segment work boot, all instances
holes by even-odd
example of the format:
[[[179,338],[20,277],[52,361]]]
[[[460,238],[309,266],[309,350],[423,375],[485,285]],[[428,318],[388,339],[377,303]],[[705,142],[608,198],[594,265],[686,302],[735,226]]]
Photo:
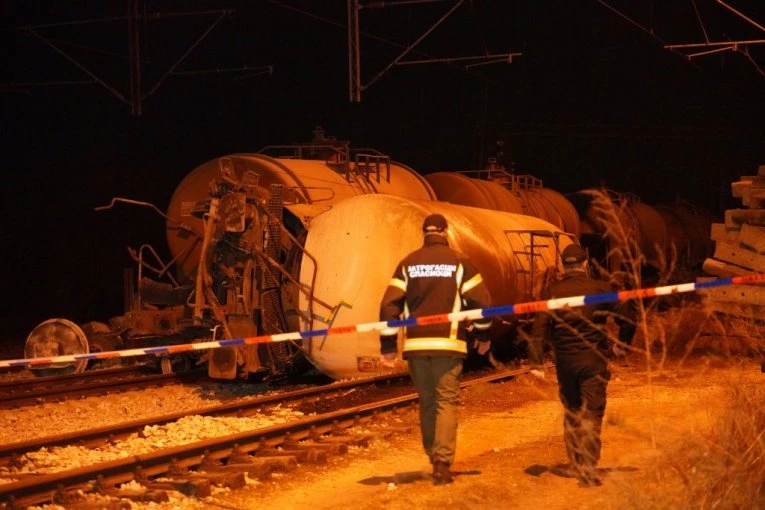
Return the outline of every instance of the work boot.
[[[597,473],[597,471],[594,467],[590,466],[583,466],[577,476],[578,484],[581,487],[592,487],[601,486],[602,482]]]
[[[436,461],[433,466],[433,481],[434,485],[440,485],[449,484],[453,482],[453,478],[452,474],[449,469],[448,463]]]
[[[584,476],[582,477],[578,477],[578,486],[584,488],[601,486],[603,481],[597,476]]]
[[[559,464],[553,466],[549,468],[549,472],[554,475],[561,477],[570,478],[575,478],[578,476],[579,472],[575,467],[570,464]]]

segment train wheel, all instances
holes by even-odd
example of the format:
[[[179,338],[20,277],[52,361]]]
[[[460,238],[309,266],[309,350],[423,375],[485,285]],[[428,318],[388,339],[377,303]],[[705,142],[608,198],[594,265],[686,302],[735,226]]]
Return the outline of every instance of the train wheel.
[[[85,333],[77,324],[65,319],[56,318],[45,321],[34,328],[27,338],[25,345],[24,354],[26,358],[46,358],[63,355],[88,354],[89,346]],[[33,373],[38,376],[62,375],[84,372],[87,366],[88,360],[79,360],[74,362],[52,363],[47,365],[30,368]]]

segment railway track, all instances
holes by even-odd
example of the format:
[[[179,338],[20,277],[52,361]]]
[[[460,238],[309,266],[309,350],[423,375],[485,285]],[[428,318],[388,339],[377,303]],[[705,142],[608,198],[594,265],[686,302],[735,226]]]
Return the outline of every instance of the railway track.
[[[355,425],[366,424],[373,426],[380,421],[374,417],[381,413],[412,405],[417,402],[418,395],[411,390],[403,395],[374,399],[368,402],[301,418],[291,422],[199,441],[49,474],[37,474],[0,486],[0,500],[8,509],[49,502],[71,502],[77,491],[92,492],[121,497],[150,497],[146,494],[125,496],[115,486],[138,480],[147,490],[168,489],[178,490],[188,495],[202,496],[209,493],[211,485],[243,486],[246,474],[250,477],[265,477],[273,471],[294,469],[298,464],[347,450],[348,444],[364,444],[370,440],[369,435],[349,434],[349,429]],[[525,368],[465,380],[461,387],[513,378],[529,370]],[[288,398],[315,398],[320,390],[331,391],[327,386],[270,396],[273,404]],[[332,391],[347,391],[355,386],[385,382],[384,376],[373,380],[351,381],[330,385]],[[262,401],[223,406],[214,412],[238,414],[237,405],[246,412],[254,406],[265,405]],[[19,444],[12,448],[6,447],[0,453],[5,456],[22,453],[24,447]],[[114,428],[126,433],[126,425]],[[108,431],[98,431],[102,439]],[[162,481],[153,481],[160,476]]]
[[[164,385],[195,380],[202,376],[206,371],[197,370],[175,374],[162,374],[150,373],[150,369],[139,366],[89,371],[79,374],[43,377],[4,382],[0,383],[0,409],[11,409],[50,402],[58,402],[90,396]]]
[[[190,415],[205,416],[220,416],[246,417],[260,412],[263,407],[291,402],[295,405],[300,402],[309,403],[338,394],[342,395],[349,391],[357,391],[363,387],[388,384],[400,381],[409,381],[408,375],[397,374],[380,376],[361,380],[349,380],[326,385],[276,393],[253,398],[243,401],[223,404],[197,409],[188,410],[151,418],[126,422],[118,425],[84,430],[73,433],[44,437],[22,442],[0,445],[0,466],[8,465],[17,456],[40,449],[73,444],[85,447],[96,448],[108,442],[114,442],[141,431],[148,426],[160,426]]]

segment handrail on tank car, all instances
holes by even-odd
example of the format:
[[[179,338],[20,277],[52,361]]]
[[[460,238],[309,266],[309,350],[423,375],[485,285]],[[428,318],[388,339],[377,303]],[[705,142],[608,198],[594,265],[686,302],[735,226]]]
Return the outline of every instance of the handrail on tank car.
[[[486,180],[498,183],[512,190],[520,189],[527,190],[533,190],[543,188],[543,180],[532,175],[528,174],[517,174],[508,172],[505,168],[497,167],[490,167],[490,168],[475,170],[466,170],[455,172],[464,175],[477,174],[478,178],[482,178],[486,173]]]
[[[535,277],[536,269],[534,247],[535,249],[534,237],[552,238],[555,245],[555,264],[558,265],[560,258],[559,239],[563,236],[571,238],[577,244],[579,244],[577,237],[573,234],[561,231],[559,232],[547,230],[531,229],[521,229],[519,230],[514,229],[510,230],[504,230],[504,234],[528,234],[530,237],[529,253],[513,251],[513,255],[517,256],[521,254],[528,254],[530,267],[529,272],[532,282]],[[533,293],[527,293],[527,297],[537,298],[539,296],[534,296]]]
[[[307,186],[300,188],[296,186],[286,187],[285,189],[292,191],[294,196],[298,194],[294,192],[299,189],[308,190],[321,190],[331,192],[327,198],[314,198],[311,203],[313,203],[335,199],[334,198],[336,195],[336,191],[332,187],[326,186]],[[285,200],[285,203],[299,203],[299,201],[289,202]]]
[[[304,286],[300,281],[295,279],[279,262],[274,260],[266,254],[258,252],[265,260],[288,278],[301,291],[305,293],[308,299],[309,307],[309,329],[313,329],[313,319],[314,315],[313,306],[314,301],[332,311],[339,307],[334,307],[320,299],[314,296],[313,292],[315,287],[316,275],[318,271],[318,263],[316,258],[308,251],[304,247],[285,226],[282,221],[275,217],[265,208],[260,208],[269,218],[269,220],[278,222],[281,230],[283,230],[298,249],[304,254],[310,258],[314,265],[310,288],[308,292],[305,291]]]
[[[142,244],[137,253],[133,248],[127,248],[132,259],[139,264],[139,270],[138,281],[142,278],[141,266],[145,267],[156,273],[158,277],[166,276],[171,282],[176,287],[180,286],[179,282],[172,275],[169,270],[181,256],[192,250],[195,244],[189,245],[166,264],[162,260],[154,248],[149,244]],[[162,267],[158,268],[152,266],[143,260],[143,250],[148,249]]]
[[[492,169],[478,169],[476,170],[463,170],[455,172],[456,173],[464,175],[470,175],[475,174],[478,179],[484,179],[484,174],[486,174],[486,180],[491,180],[491,175]],[[513,174],[506,174],[510,176]]]
[[[287,159],[306,159],[320,161],[322,159],[308,158],[303,158],[300,148],[307,145],[290,145],[286,146],[267,146],[263,148],[257,153],[257,157],[266,158],[272,163],[278,166],[284,172],[291,177],[299,189],[303,191],[305,201],[310,204],[313,202],[308,192],[308,187],[304,186],[300,180],[290,168],[278,161],[278,157],[273,157],[262,152],[270,148],[289,148],[294,149],[298,146],[298,149],[293,157]],[[345,158],[339,161],[333,161],[330,159],[323,160],[326,165],[338,171],[337,167],[339,167],[339,172],[346,180],[350,180],[350,169],[348,161],[348,151],[344,151]],[[316,147],[320,148],[325,147],[330,148],[338,152],[334,147],[321,145],[311,145],[311,147]],[[288,189],[296,189],[292,187]]]
[[[312,199],[308,193],[307,189],[297,175],[288,167],[276,159],[265,154],[255,154],[250,157],[264,158],[270,163],[277,166],[281,170],[292,179],[292,180],[303,193],[304,198],[307,204],[313,204]]]
[[[138,263],[137,288],[137,306],[140,310],[143,304],[141,286],[143,267],[153,271],[160,277],[166,275],[170,280],[174,287],[180,287],[177,281],[168,270],[174,263],[177,257],[170,261],[168,264],[164,264],[161,258],[152,246],[148,244],[142,244],[137,252],[131,248],[128,249],[131,258]],[[144,250],[148,250],[162,267],[157,269],[144,260]]]
[[[349,164],[349,169],[346,175],[346,181],[350,184],[355,184],[364,194],[374,194],[379,193],[372,181],[356,166],[351,169]]]
[[[310,149],[316,151],[320,149],[325,149],[340,156],[335,162],[349,161],[349,150],[347,146],[341,146],[339,149],[337,145],[323,144],[305,143],[303,144],[271,145],[266,145],[256,152],[260,154],[269,155],[267,151],[282,149],[287,149],[293,152],[292,156],[277,156],[287,159],[295,159],[320,160],[324,159],[331,160],[324,157],[304,157],[304,152]]]
[[[294,153],[290,156],[275,156],[291,159],[323,160],[326,165],[330,167],[339,167],[340,172],[348,179],[350,170],[349,165],[350,158],[348,141],[338,145],[310,143],[282,145],[269,145],[265,146],[258,151],[259,154],[270,157],[265,151],[280,149],[289,149]],[[304,155],[304,151],[312,150],[314,154]],[[326,154],[319,156],[321,150],[329,152],[329,156]]]
[[[391,161],[389,156],[382,154],[375,154],[363,152],[354,153],[354,160],[357,170],[364,167],[363,176],[369,181],[370,168],[374,165],[377,182],[380,183],[380,163],[385,164],[386,169],[385,178],[386,182],[390,183],[391,171]],[[361,159],[365,160],[362,163]]]
[[[179,287],[179,283],[172,275],[169,270],[177,261],[195,248],[198,242],[202,241],[202,237],[195,231],[193,227],[171,217],[166,214],[152,203],[119,197],[114,197],[108,205],[95,207],[94,211],[101,211],[113,208],[116,203],[121,202],[129,204],[142,206],[151,208],[167,221],[177,225],[183,230],[193,235],[195,239],[193,243],[189,244],[167,263],[163,263],[162,259],[151,245],[147,244],[141,245],[137,253],[133,248],[128,247],[128,252],[130,256],[138,265],[137,285],[138,297],[138,308],[142,306],[141,286],[142,270],[144,267],[156,273],[157,277],[162,277],[166,275],[175,287]],[[158,268],[154,267],[144,260],[142,252],[147,249],[149,250],[162,267]]]
[[[514,174],[514,180],[513,184],[525,190],[534,189],[539,189],[543,187],[543,180],[529,174]]]

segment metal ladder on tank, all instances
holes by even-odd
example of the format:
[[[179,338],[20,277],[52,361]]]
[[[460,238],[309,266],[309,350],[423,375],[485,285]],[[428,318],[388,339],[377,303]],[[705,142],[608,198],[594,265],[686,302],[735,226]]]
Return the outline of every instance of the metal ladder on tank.
[[[540,292],[548,282],[543,282],[535,288],[535,284],[540,276],[548,276],[542,273],[547,270],[538,262],[542,260],[542,253],[539,251],[550,247],[549,240],[553,241],[555,249],[555,266],[558,266],[560,254],[559,243],[560,236],[564,236],[576,239],[574,235],[564,232],[557,232],[546,230],[506,230],[505,235],[518,235],[523,245],[523,250],[512,250],[513,256],[517,262],[516,273],[523,275],[525,292],[523,297],[524,301],[540,299]],[[528,235],[528,244],[523,236]],[[541,238],[538,243],[535,238]]]

